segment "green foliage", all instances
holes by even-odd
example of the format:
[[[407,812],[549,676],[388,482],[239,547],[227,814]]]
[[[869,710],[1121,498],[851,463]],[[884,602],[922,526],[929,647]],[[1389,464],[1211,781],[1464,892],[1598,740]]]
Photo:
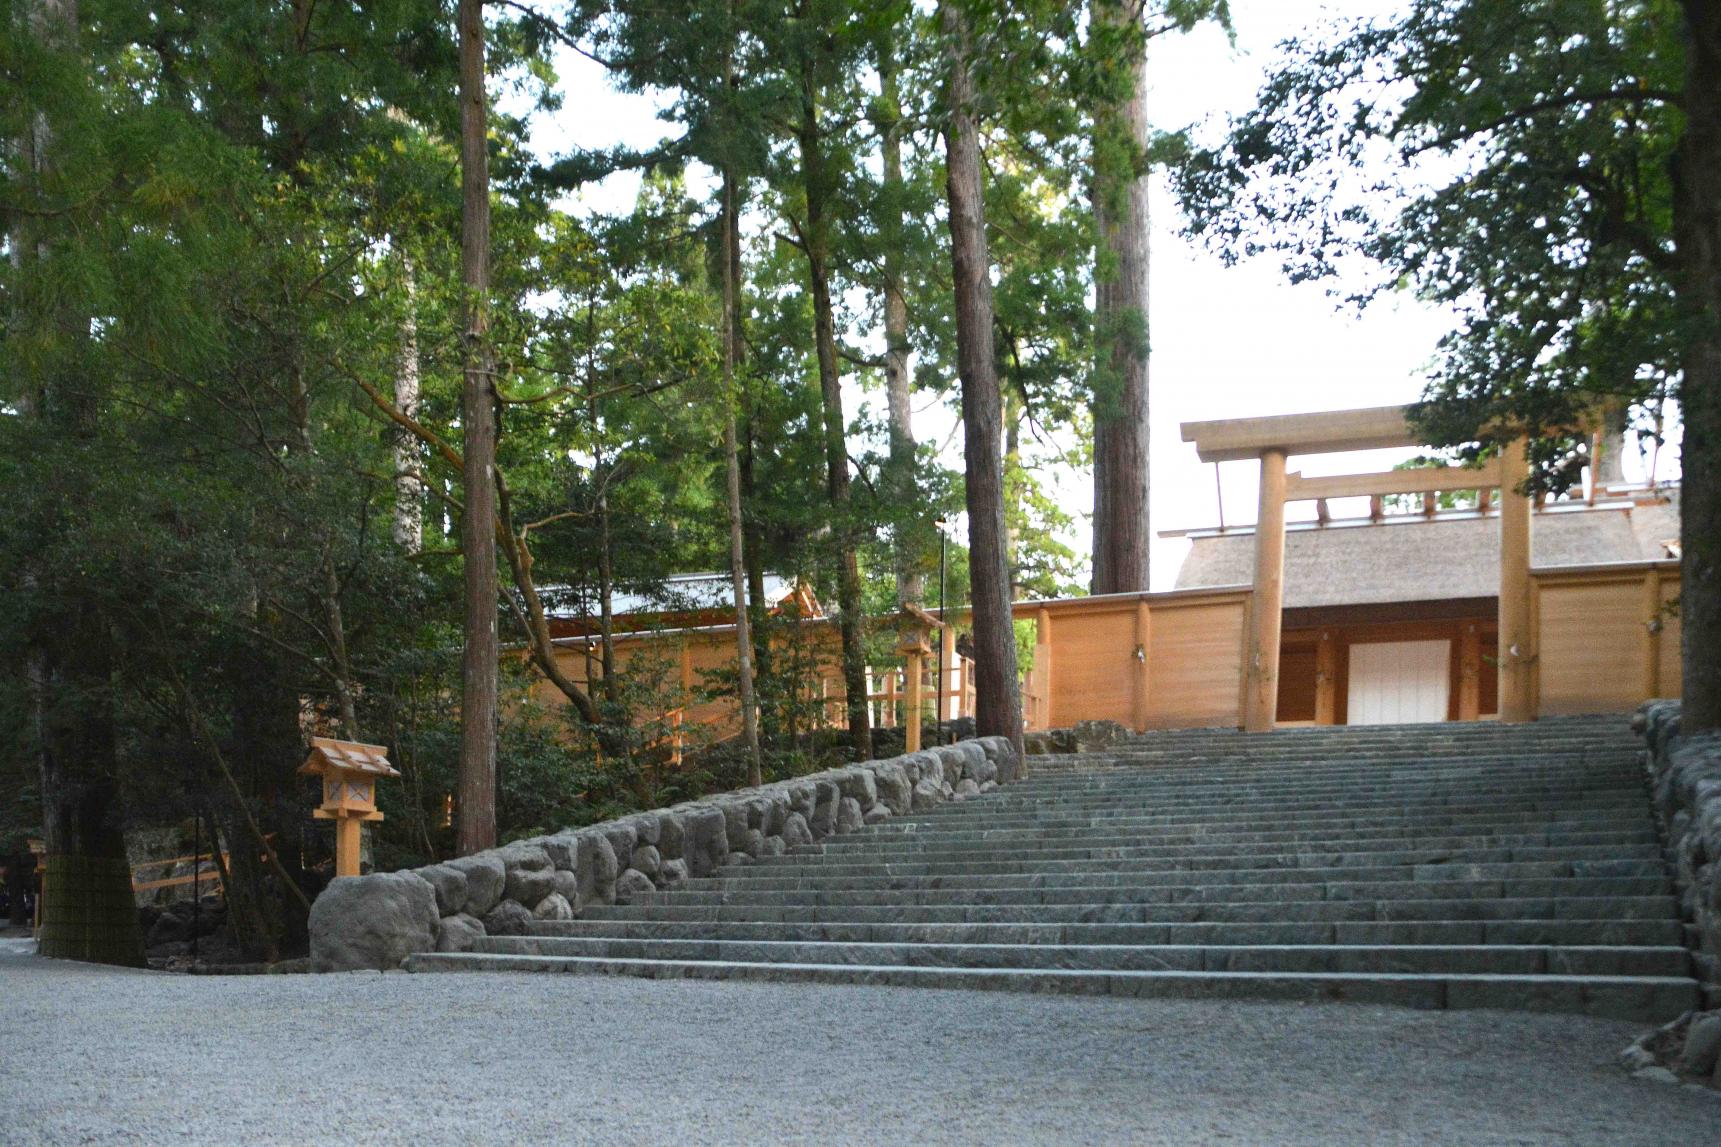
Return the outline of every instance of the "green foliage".
[[[1416,0],[1398,16],[1358,21],[1289,43],[1290,61],[1262,90],[1258,107],[1235,122],[1222,145],[1194,153],[1177,180],[1191,230],[1232,257],[1275,252],[1292,279],[1327,279],[1343,268],[1375,266],[1379,273],[1351,299],[1359,304],[1402,286],[1458,312],[1459,326],[1444,339],[1418,417],[1430,440],[1476,453],[1484,427],[1501,419],[1560,429],[1596,403],[1634,404],[1647,431],[1677,373],[1681,325],[1673,299],[1672,162],[1681,126],[1682,14],[1675,0]],[[1541,484],[1555,486],[1569,451],[1541,458]]]

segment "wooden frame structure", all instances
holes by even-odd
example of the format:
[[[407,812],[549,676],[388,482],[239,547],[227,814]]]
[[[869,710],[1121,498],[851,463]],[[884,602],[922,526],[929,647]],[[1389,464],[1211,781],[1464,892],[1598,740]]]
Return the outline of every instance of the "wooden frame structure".
[[[1528,477],[1527,446],[1522,436],[1509,440],[1498,460],[1480,469],[1449,467],[1314,478],[1285,473],[1290,455],[1421,446],[1402,405],[1315,413],[1188,423],[1181,426],[1183,440],[1194,443],[1201,461],[1217,462],[1257,458],[1260,464],[1259,508],[1255,533],[1255,558],[1243,685],[1243,727],[1250,732],[1270,731],[1276,724],[1282,635],[1286,502],[1314,499],[1322,511],[1329,497],[1368,496],[1377,509],[1387,494],[1422,494],[1429,505],[1438,492],[1500,489],[1499,510],[1501,525],[1499,615],[1499,719],[1520,723],[1535,718],[1533,671],[1536,659],[1530,567],[1531,499],[1520,491]]]

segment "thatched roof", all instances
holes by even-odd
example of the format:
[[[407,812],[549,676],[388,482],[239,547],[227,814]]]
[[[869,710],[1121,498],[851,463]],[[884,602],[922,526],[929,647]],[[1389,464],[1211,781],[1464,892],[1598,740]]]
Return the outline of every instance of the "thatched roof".
[[[1497,595],[1499,583],[1499,517],[1401,515],[1375,523],[1293,524],[1287,532],[1284,601],[1286,608],[1491,597]],[[1532,563],[1538,568],[1666,558],[1680,535],[1677,490],[1665,500],[1621,501],[1586,507],[1556,505],[1535,515],[1532,525]],[[1247,584],[1253,579],[1254,530],[1246,528],[1191,535],[1192,547],[1181,566],[1176,585],[1178,589]]]

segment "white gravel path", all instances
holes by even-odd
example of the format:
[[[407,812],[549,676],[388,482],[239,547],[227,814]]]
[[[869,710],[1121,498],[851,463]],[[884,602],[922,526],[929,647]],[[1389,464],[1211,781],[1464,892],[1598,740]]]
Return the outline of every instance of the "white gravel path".
[[[1629,1024],[1564,1016],[1202,1001],[1137,1001],[885,988],[514,975],[183,977],[38,960],[13,941],[0,946],[0,1143],[124,1143],[755,1143],[1574,1144],[1712,1147],[1721,1143],[1721,1096],[1627,1078],[1613,1057],[1640,1030]]]

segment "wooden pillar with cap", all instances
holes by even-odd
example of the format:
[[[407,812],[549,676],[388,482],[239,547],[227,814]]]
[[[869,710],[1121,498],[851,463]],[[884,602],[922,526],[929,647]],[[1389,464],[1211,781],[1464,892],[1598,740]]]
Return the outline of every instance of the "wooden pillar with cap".
[[[1250,625],[1250,640],[1245,663],[1244,730],[1250,732],[1270,732],[1275,725],[1282,623],[1285,534],[1286,449],[1275,447],[1261,451],[1258,519],[1255,534],[1255,564]]]
[[[1524,723],[1535,719],[1534,679],[1535,655],[1532,592],[1530,575],[1532,499],[1522,490],[1529,477],[1527,441],[1520,436],[1507,443],[1501,453],[1500,528],[1500,585],[1498,603],[1498,650],[1499,720],[1506,723]]]

